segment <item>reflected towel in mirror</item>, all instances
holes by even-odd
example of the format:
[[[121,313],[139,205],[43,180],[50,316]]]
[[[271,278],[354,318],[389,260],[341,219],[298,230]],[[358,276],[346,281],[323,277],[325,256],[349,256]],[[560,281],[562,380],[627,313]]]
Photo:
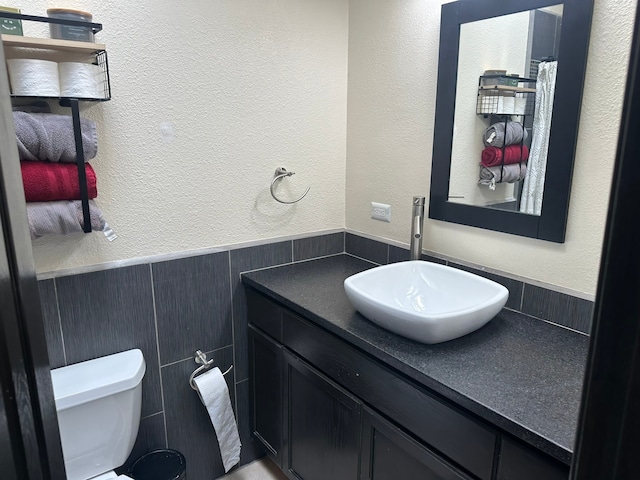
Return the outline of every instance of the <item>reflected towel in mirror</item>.
[[[513,183],[522,180],[526,177],[527,169],[526,164],[522,163],[523,164],[515,164],[492,167],[480,167],[480,178],[478,183],[482,185],[488,185],[491,190],[495,190],[497,183]]]
[[[501,147],[504,145],[512,145],[519,144],[528,138],[528,133],[525,127],[521,123],[510,121],[507,123],[506,134],[506,144],[505,141],[505,122],[499,122],[495,123],[486,129],[483,135],[483,143],[488,147]]]
[[[529,156],[529,151],[528,146],[512,145],[504,148],[504,162],[503,159],[503,149],[495,147],[488,147],[483,150],[481,165],[487,167],[499,166],[502,164],[507,165],[519,163],[526,163]]]

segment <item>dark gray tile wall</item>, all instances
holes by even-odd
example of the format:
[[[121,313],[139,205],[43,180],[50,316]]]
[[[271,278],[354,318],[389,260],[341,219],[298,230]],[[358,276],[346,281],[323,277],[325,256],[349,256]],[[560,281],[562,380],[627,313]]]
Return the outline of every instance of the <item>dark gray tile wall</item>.
[[[591,320],[594,306],[593,302],[575,297],[569,295],[532,285],[526,284],[524,287],[524,292],[521,312],[550,321],[585,333],[589,333],[591,328]]]
[[[196,366],[193,357],[196,348],[205,351],[221,369],[234,365],[227,379],[242,441],[241,466],[263,455],[259,449],[254,448],[249,425],[249,383],[247,379],[247,323],[244,288],[240,281],[240,272],[343,252],[345,234],[339,233],[166,261],[39,281],[43,314],[51,366],[54,368],[134,348],[141,348],[148,368],[143,383],[143,410],[139,433],[132,454],[119,472],[124,473],[134,461],[146,452],[160,448],[173,448],[183,453],[187,460],[187,477],[191,480],[210,480],[224,474],[214,430],[197,393],[188,386],[188,378]]]
[[[240,273],[246,271],[284,264],[292,262],[292,242],[281,242],[234,250],[230,251],[231,267],[231,278],[233,302],[233,314],[235,368],[236,381],[239,382],[248,378],[248,344],[246,299],[245,288],[241,282]]]
[[[294,240],[293,243],[293,261],[299,261],[341,253],[345,251],[345,233],[336,233],[327,235]]]
[[[229,252],[194,257],[152,264],[153,282],[161,364],[165,364],[193,357],[194,352],[199,349],[203,351],[213,350],[232,344],[231,297],[229,270]]]
[[[380,264],[386,264],[388,261],[388,252],[389,246],[385,243],[358,236],[350,233],[346,233],[345,242],[345,252],[358,257]]]
[[[56,293],[54,279],[39,282],[39,289],[44,326],[50,365],[51,368],[57,368],[65,365],[64,348]]]
[[[354,235],[339,233],[305,239],[282,242],[163,262],[135,266],[39,281],[40,294],[51,365],[57,367],[138,347],[144,352],[147,370],[143,384],[143,416],[137,441],[126,467],[142,454],[158,448],[174,448],[186,455],[189,480],[210,480],[224,474],[214,431],[198,395],[188,385],[189,374],[197,367],[193,359],[195,349],[209,351],[216,364],[224,370],[233,363],[234,368],[226,378],[237,417],[242,444],[241,466],[263,455],[253,444],[250,433],[246,295],[239,278],[241,272],[345,252],[382,264],[408,260],[408,250]],[[593,303],[460,265],[455,266],[502,283],[511,291],[508,308],[588,333]],[[447,263],[440,259],[423,255],[424,260]]]

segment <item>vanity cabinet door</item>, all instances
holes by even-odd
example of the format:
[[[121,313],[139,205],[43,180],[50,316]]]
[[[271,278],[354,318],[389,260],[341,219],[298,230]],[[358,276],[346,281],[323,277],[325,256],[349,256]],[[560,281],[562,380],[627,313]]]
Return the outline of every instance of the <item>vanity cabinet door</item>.
[[[430,450],[410,437],[395,425],[387,421],[366,407],[363,409],[362,432],[361,480],[386,480],[409,479],[432,480],[470,480],[470,478],[454,468]]]
[[[359,478],[360,415],[362,404],[321,374],[297,357],[284,349],[285,379],[286,445],[284,451],[284,470],[289,478],[308,480],[354,480]]]
[[[497,480],[569,480],[569,467],[543,455],[531,448],[520,444],[503,436]]]
[[[282,361],[283,355],[281,346],[253,327],[249,326],[250,377],[251,413],[251,426],[254,439],[263,446],[266,453],[282,468],[282,406]]]

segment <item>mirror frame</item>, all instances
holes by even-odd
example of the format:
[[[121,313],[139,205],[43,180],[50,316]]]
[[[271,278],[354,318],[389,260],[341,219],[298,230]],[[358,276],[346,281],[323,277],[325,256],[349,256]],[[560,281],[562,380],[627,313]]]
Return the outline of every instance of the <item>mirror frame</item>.
[[[455,2],[442,5],[436,106],[430,195],[429,218],[564,244],[566,231],[572,177],[587,59],[594,0],[460,0]],[[564,4],[561,34],[558,57],[558,74],[555,93],[542,211],[540,216],[451,202],[448,201],[455,108],[460,31],[462,24],[559,4]]]

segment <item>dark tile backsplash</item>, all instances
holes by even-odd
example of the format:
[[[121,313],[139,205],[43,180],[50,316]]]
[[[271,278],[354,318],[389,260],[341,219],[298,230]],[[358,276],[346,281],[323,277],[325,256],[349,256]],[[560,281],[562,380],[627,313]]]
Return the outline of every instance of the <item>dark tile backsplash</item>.
[[[204,351],[213,350],[232,344],[231,294],[229,272],[229,251],[152,264],[153,282],[161,364],[165,364],[192,357],[197,349]]]
[[[522,312],[542,319],[586,333],[590,333],[594,303],[590,301],[575,297],[562,293],[542,288],[534,285],[526,284],[524,290]]]
[[[385,243],[363,237],[358,236],[350,233],[346,233],[345,244],[345,252],[358,257],[380,264],[386,264],[388,261],[388,254],[389,246]]]
[[[341,231],[340,233],[330,234],[326,235],[295,240],[293,242],[293,261],[300,261],[318,257],[332,255],[345,252],[345,234]]]
[[[192,360],[195,349],[207,351],[221,369],[235,365],[227,379],[243,445],[240,464],[247,464],[262,455],[260,448],[254,448],[249,423],[249,387],[247,367],[247,327],[246,294],[240,279],[241,272],[345,252],[381,264],[409,260],[408,250],[348,233],[337,233],[290,241],[286,241],[169,261],[120,268],[39,281],[40,295],[51,366],[57,367],[138,347],[144,354],[147,368],[143,384],[143,413],[136,445],[122,472],[138,457],[150,450],[166,447],[181,451],[187,458],[189,480],[210,480],[224,474],[214,431],[198,394],[188,386],[189,375],[198,365]],[[593,306],[591,302],[482,271],[451,263],[457,267],[484,276],[505,285],[510,291],[508,308],[584,332],[589,331]],[[446,264],[445,260],[423,255],[424,260]]]

